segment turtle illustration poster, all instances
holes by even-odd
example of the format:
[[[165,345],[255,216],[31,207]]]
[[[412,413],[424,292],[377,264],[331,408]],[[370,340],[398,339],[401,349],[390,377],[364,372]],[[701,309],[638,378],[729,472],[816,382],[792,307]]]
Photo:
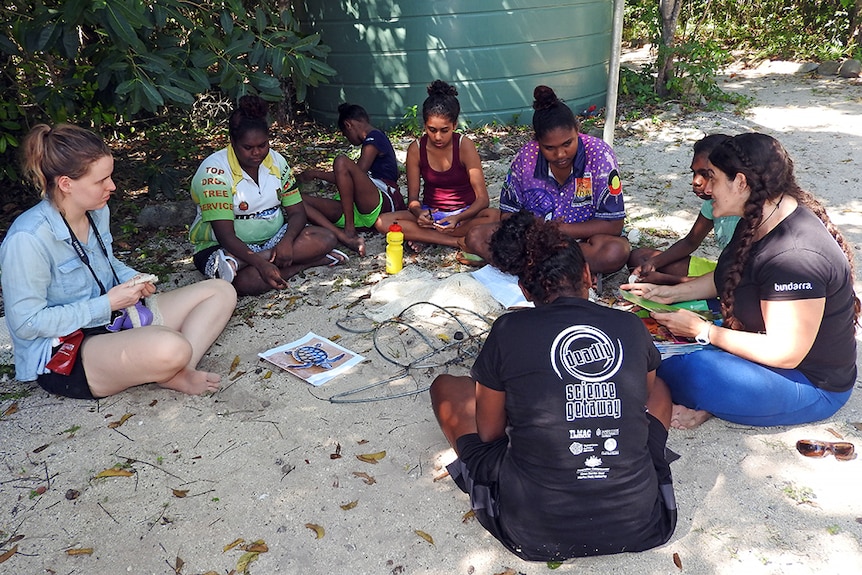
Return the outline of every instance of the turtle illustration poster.
[[[310,332],[302,338],[265,351],[258,354],[263,359],[291,373],[315,386],[319,386],[364,360],[363,357],[325,338]]]

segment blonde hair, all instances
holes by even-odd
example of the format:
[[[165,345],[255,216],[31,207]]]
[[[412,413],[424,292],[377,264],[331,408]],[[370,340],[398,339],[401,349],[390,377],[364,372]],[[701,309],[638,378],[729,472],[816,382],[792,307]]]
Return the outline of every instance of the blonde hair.
[[[21,149],[21,161],[24,177],[33,184],[42,196],[54,200],[52,194],[58,178],[65,175],[73,179],[78,179],[86,174],[92,163],[103,157],[111,155],[111,151],[100,137],[88,130],[71,124],[58,124],[52,128],[46,124],[38,124],[31,129],[24,139]]]

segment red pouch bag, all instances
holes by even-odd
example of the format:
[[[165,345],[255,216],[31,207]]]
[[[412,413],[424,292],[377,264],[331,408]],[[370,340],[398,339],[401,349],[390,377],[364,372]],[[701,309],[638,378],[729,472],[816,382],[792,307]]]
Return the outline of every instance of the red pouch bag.
[[[46,365],[46,367],[55,373],[67,376],[70,374],[77,358],[84,335],[82,329],[77,330],[60,338],[60,347],[50,359]]]

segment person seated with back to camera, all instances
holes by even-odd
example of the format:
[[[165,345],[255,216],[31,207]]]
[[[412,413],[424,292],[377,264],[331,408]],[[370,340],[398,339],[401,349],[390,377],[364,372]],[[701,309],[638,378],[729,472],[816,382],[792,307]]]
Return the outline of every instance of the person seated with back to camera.
[[[12,338],[17,380],[34,382],[50,393],[80,399],[102,398],[148,382],[191,395],[218,390],[221,375],[196,369],[200,360],[223,330],[236,306],[236,292],[230,284],[212,279],[158,294],[153,281],[117,259],[113,253],[108,200],[116,188],[112,179],[114,163],[111,151],[99,136],[76,125],[35,125],[22,142],[22,167],[26,178],[39,190],[43,200],[16,218],[0,247],[0,265],[6,320]],[[133,306],[140,326],[117,331],[128,319],[127,328],[138,323],[121,312]],[[68,352],[73,337],[79,340],[75,355]]]
[[[705,192],[708,175],[708,157],[712,150],[730,137],[724,134],[711,134],[694,143],[693,158],[691,163],[692,179],[692,190],[703,202],[701,209],[691,229],[686,236],[664,251],[651,248],[640,248],[632,250],[628,263],[629,268],[632,269],[632,281],[640,281],[656,284],[674,284],[684,282],[715,270],[716,262],[704,258],[691,255],[701,244],[710,231],[714,230],[717,245],[723,250],[729,243],[739,220],[739,216],[713,217],[711,199]]]
[[[481,161],[474,143],[470,138],[456,132],[460,108],[456,88],[439,79],[427,86],[428,97],[423,101],[422,112],[425,134],[408,147],[406,164],[408,195],[407,210],[384,214],[378,219],[377,230],[384,234],[394,222],[400,225],[408,246],[418,253],[427,244],[436,244],[453,247],[475,226],[497,219],[497,212],[488,208],[489,202]],[[420,188],[424,181],[423,200],[419,200]]]
[[[852,248],[831,221],[822,204],[797,183],[792,159],[778,140],[762,133],[746,133],[730,138],[709,153],[706,192],[712,199],[714,217],[741,216],[732,240],[720,255],[715,271],[674,286],[631,282],[620,287],[662,304],[720,296],[723,324],[718,326],[687,310],[650,315],[677,336],[693,338],[708,348],[664,359],[658,373],[670,388],[674,404],[672,426],[680,428],[695,428],[713,415],[734,423],[759,426],[789,425],[818,421],[833,415],[848,401],[856,381],[856,333],[861,305],[855,293]]]
[[[344,103],[338,107],[338,128],[353,146],[361,145],[360,156],[355,162],[342,153],[336,157],[331,171],[307,170],[297,175],[297,179],[304,183],[319,179],[335,184],[338,192],[335,200],[308,194],[302,194],[304,206],[311,222],[332,231],[340,242],[364,257],[366,251],[364,239],[356,232],[357,228],[374,229],[380,214],[406,209],[403,197],[398,188],[398,164],[392,144],[386,134],[372,125],[365,109],[361,105]]]
[[[443,433],[459,458],[448,467],[451,478],[469,495],[477,520],[508,549],[523,559],[534,561],[560,561],[574,557],[646,550],[666,543],[675,529],[677,514],[670,470],[665,452],[672,403],[666,386],[655,374],[661,358],[642,321],[636,315],[591,303],[587,298],[592,274],[577,241],[565,233],[560,222],[539,220],[525,210],[505,219],[489,241],[494,261],[503,271],[517,275],[523,293],[536,307],[506,313],[494,323],[469,376],[439,375],[431,386],[432,406]]]
[[[580,242],[583,253],[593,273],[612,273],[624,267],[630,253],[630,243],[622,235],[625,213],[622,189],[616,157],[611,147],[600,139],[579,132],[579,122],[571,110],[549,87],[541,85],[534,89],[533,116],[534,139],[522,147],[511,164],[500,198],[501,219],[505,219],[524,208],[540,219],[560,221],[560,231]],[[486,260],[491,257],[489,239],[499,225],[497,221],[472,229],[461,246],[464,250]]]
[[[193,261],[197,269],[209,278],[218,278],[233,283],[239,295],[258,295],[273,289],[286,289],[288,278],[310,267],[339,265],[349,258],[336,248],[338,241],[332,232],[320,227],[307,225],[307,217],[297,183],[284,157],[269,147],[270,127],[267,119],[268,104],[258,96],[245,95],[227,120],[230,142],[227,147],[210,155],[203,161],[192,179],[191,196],[197,207],[197,214],[188,234],[194,247]]]

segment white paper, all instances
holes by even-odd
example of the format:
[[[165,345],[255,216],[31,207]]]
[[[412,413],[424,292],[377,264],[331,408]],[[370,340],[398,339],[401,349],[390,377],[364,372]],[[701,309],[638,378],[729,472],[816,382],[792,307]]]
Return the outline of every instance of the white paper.
[[[534,304],[525,299],[518,283],[518,278],[510,274],[507,274],[490,265],[486,265],[478,270],[471,273],[476,279],[486,287],[494,298],[506,308],[523,307],[534,307]]]

